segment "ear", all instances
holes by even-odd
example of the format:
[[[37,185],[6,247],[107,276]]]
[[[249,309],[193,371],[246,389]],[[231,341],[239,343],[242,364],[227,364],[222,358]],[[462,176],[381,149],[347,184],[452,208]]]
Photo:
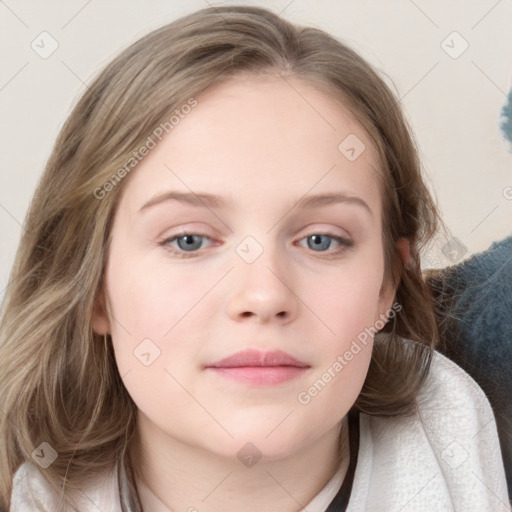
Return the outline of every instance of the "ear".
[[[381,288],[379,296],[379,313],[380,317],[387,317],[387,314],[390,310],[394,300],[396,292],[397,287],[392,285],[392,283],[387,280]]]
[[[379,304],[380,313],[385,314],[390,310],[393,304],[398,285],[393,286],[388,282],[382,286],[380,293]],[[410,245],[409,240],[405,238],[400,238],[397,242],[396,246],[401,258],[404,268],[408,265],[410,257]]]
[[[110,334],[110,323],[107,312],[106,303],[106,299],[104,291],[100,290],[96,296],[93,310],[92,319],[92,325],[94,332],[100,335]]]
[[[409,240],[405,238],[402,238],[397,241],[397,248],[401,256],[402,261],[404,265],[404,267],[407,267],[409,262],[410,256],[410,245]]]

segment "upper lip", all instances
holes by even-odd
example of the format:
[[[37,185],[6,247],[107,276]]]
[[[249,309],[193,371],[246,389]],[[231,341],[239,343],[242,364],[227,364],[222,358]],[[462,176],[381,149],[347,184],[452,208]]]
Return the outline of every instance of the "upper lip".
[[[280,350],[264,352],[252,349],[238,352],[231,355],[225,358],[206,365],[206,367],[223,368],[248,367],[265,367],[284,366],[309,367],[309,365],[295,358],[289,354]]]

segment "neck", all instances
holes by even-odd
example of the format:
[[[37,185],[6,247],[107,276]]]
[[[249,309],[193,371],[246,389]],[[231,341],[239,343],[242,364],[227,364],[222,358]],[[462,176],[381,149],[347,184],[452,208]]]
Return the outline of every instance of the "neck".
[[[237,458],[227,458],[194,446],[186,445],[168,437],[158,439],[159,434],[152,430],[149,421],[139,421],[137,440],[133,447],[134,455],[131,460],[139,461],[135,470],[138,487],[145,486],[150,493],[141,493],[141,499],[144,510],[152,510],[151,500],[157,500],[171,511],[227,512],[232,511],[254,512],[264,510],[278,510],[282,512],[297,512],[303,510],[340,468],[340,461],[348,461],[348,432],[346,416],[342,423],[311,444],[287,457],[276,460],[261,460],[252,467],[244,467]]]

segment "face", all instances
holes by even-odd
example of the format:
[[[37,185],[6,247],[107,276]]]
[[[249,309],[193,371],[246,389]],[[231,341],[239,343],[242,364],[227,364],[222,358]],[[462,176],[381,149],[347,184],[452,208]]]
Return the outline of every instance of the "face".
[[[98,333],[111,332],[119,373],[139,410],[139,424],[159,442],[172,441],[233,458],[245,443],[252,442],[269,459],[283,458],[337,431],[340,422],[360,393],[369,365],[373,341],[368,328],[382,326],[382,319],[391,306],[395,290],[384,286],[381,201],[377,179],[377,157],[362,128],[342,105],[313,85],[297,79],[238,77],[211,88],[196,98],[199,104],[150,152],[128,178],[115,217],[105,280],[105,295],[111,315],[96,313],[93,326]]]

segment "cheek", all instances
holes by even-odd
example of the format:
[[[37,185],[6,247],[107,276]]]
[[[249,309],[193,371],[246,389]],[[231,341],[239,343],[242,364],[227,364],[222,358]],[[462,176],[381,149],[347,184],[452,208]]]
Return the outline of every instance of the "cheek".
[[[383,262],[376,257],[377,252],[361,255],[349,265],[341,269],[328,279],[316,280],[307,302],[314,305],[313,309],[324,325],[318,332],[323,334],[317,338],[318,353],[323,353],[321,363],[314,377],[320,381],[319,386],[326,385],[327,391],[319,394],[316,406],[319,411],[324,407],[329,408],[329,401],[334,400],[347,406],[356,400],[366,377],[371,358],[374,333],[382,328],[380,316],[379,293],[381,289],[383,274]]]
[[[169,370],[180,382],[184,377],[184,361],[191,362],[197,361],[194,352],[194,345],[182,342],[193,334],[192,327],[202,333],[204,327],[198,315],[202,308],[201,299],[205,297],[212,285],[208,279],[195,279],[178,268],[173,269],[144,264],[134,258],[127,259],[111,258],[117,263],[108,268],[106,282],[111,314],[110,323],[115,357],[119,372],[129,393],[141,409],[160,407],[158,401],[163,398],[154,389],[164,389],[179,393],[178,385],[165,370]]]
[[[157,410],[165,418],[170,417],[169,402],[173,404],[173,414],[188,413],[182,408],[185,401],[176,400],[175,396],[182,396],[183,392],[178,382],[185,382],[184,367],[190,371],[190,363],[195,361],[193,352],[194,348],[191,344],[183,343],[190,332],[190,322],[195,322],[194,306],[209,288],[199,280],[193,280],[176,270],[170,274],[164,275],[161,268],[146,265],[135,259],[122,261],[117,257],[118,264],[108,269],[106,281],[111,313],[111,331],[116,363],[126,389],[140,410],[152,417]]]
[[[366,378],[371,358],[373,345],[373,335],[376,324],[375,320],[378,315],[378,303],[381,280],[379,272],[372,271],[364,272],[354,270],[350,273],[340,273],[335,285],[330,281],[324,288],[315,286],[308,300],[315,305],[314,311],[324,325],[319,327],[316,342],[318,354],[322,354],[319,359],[317,369],[307,385],[297,397],[298,401],[313,416],[328,418],[333,421],[339,421],[357,399]]]
[[[373,323],[378,312],[380,295],[383,279],[383,265],[376,258],[366,261],[361,257],[361,260],[340,268],[340,270],[320,280],[316,279],[310,283],[310,289],[309,302],[316,311],[331,321],[334,331],[336,326],[347,328],[352,325],[352,329],[363,328]]]
[[[107,278],[107,287],[113,318],[113,328],[122,334],[122,327],[134,337],[145,337],[161,339],[168,334],[207,292],[210,285],[209,280],[196,278],[182,271],[177,266],[173,268],[164,266],[146,265],[143,259],[138,260],[133,258],[131,264],[127,259],[120,265],[111,268]]]

